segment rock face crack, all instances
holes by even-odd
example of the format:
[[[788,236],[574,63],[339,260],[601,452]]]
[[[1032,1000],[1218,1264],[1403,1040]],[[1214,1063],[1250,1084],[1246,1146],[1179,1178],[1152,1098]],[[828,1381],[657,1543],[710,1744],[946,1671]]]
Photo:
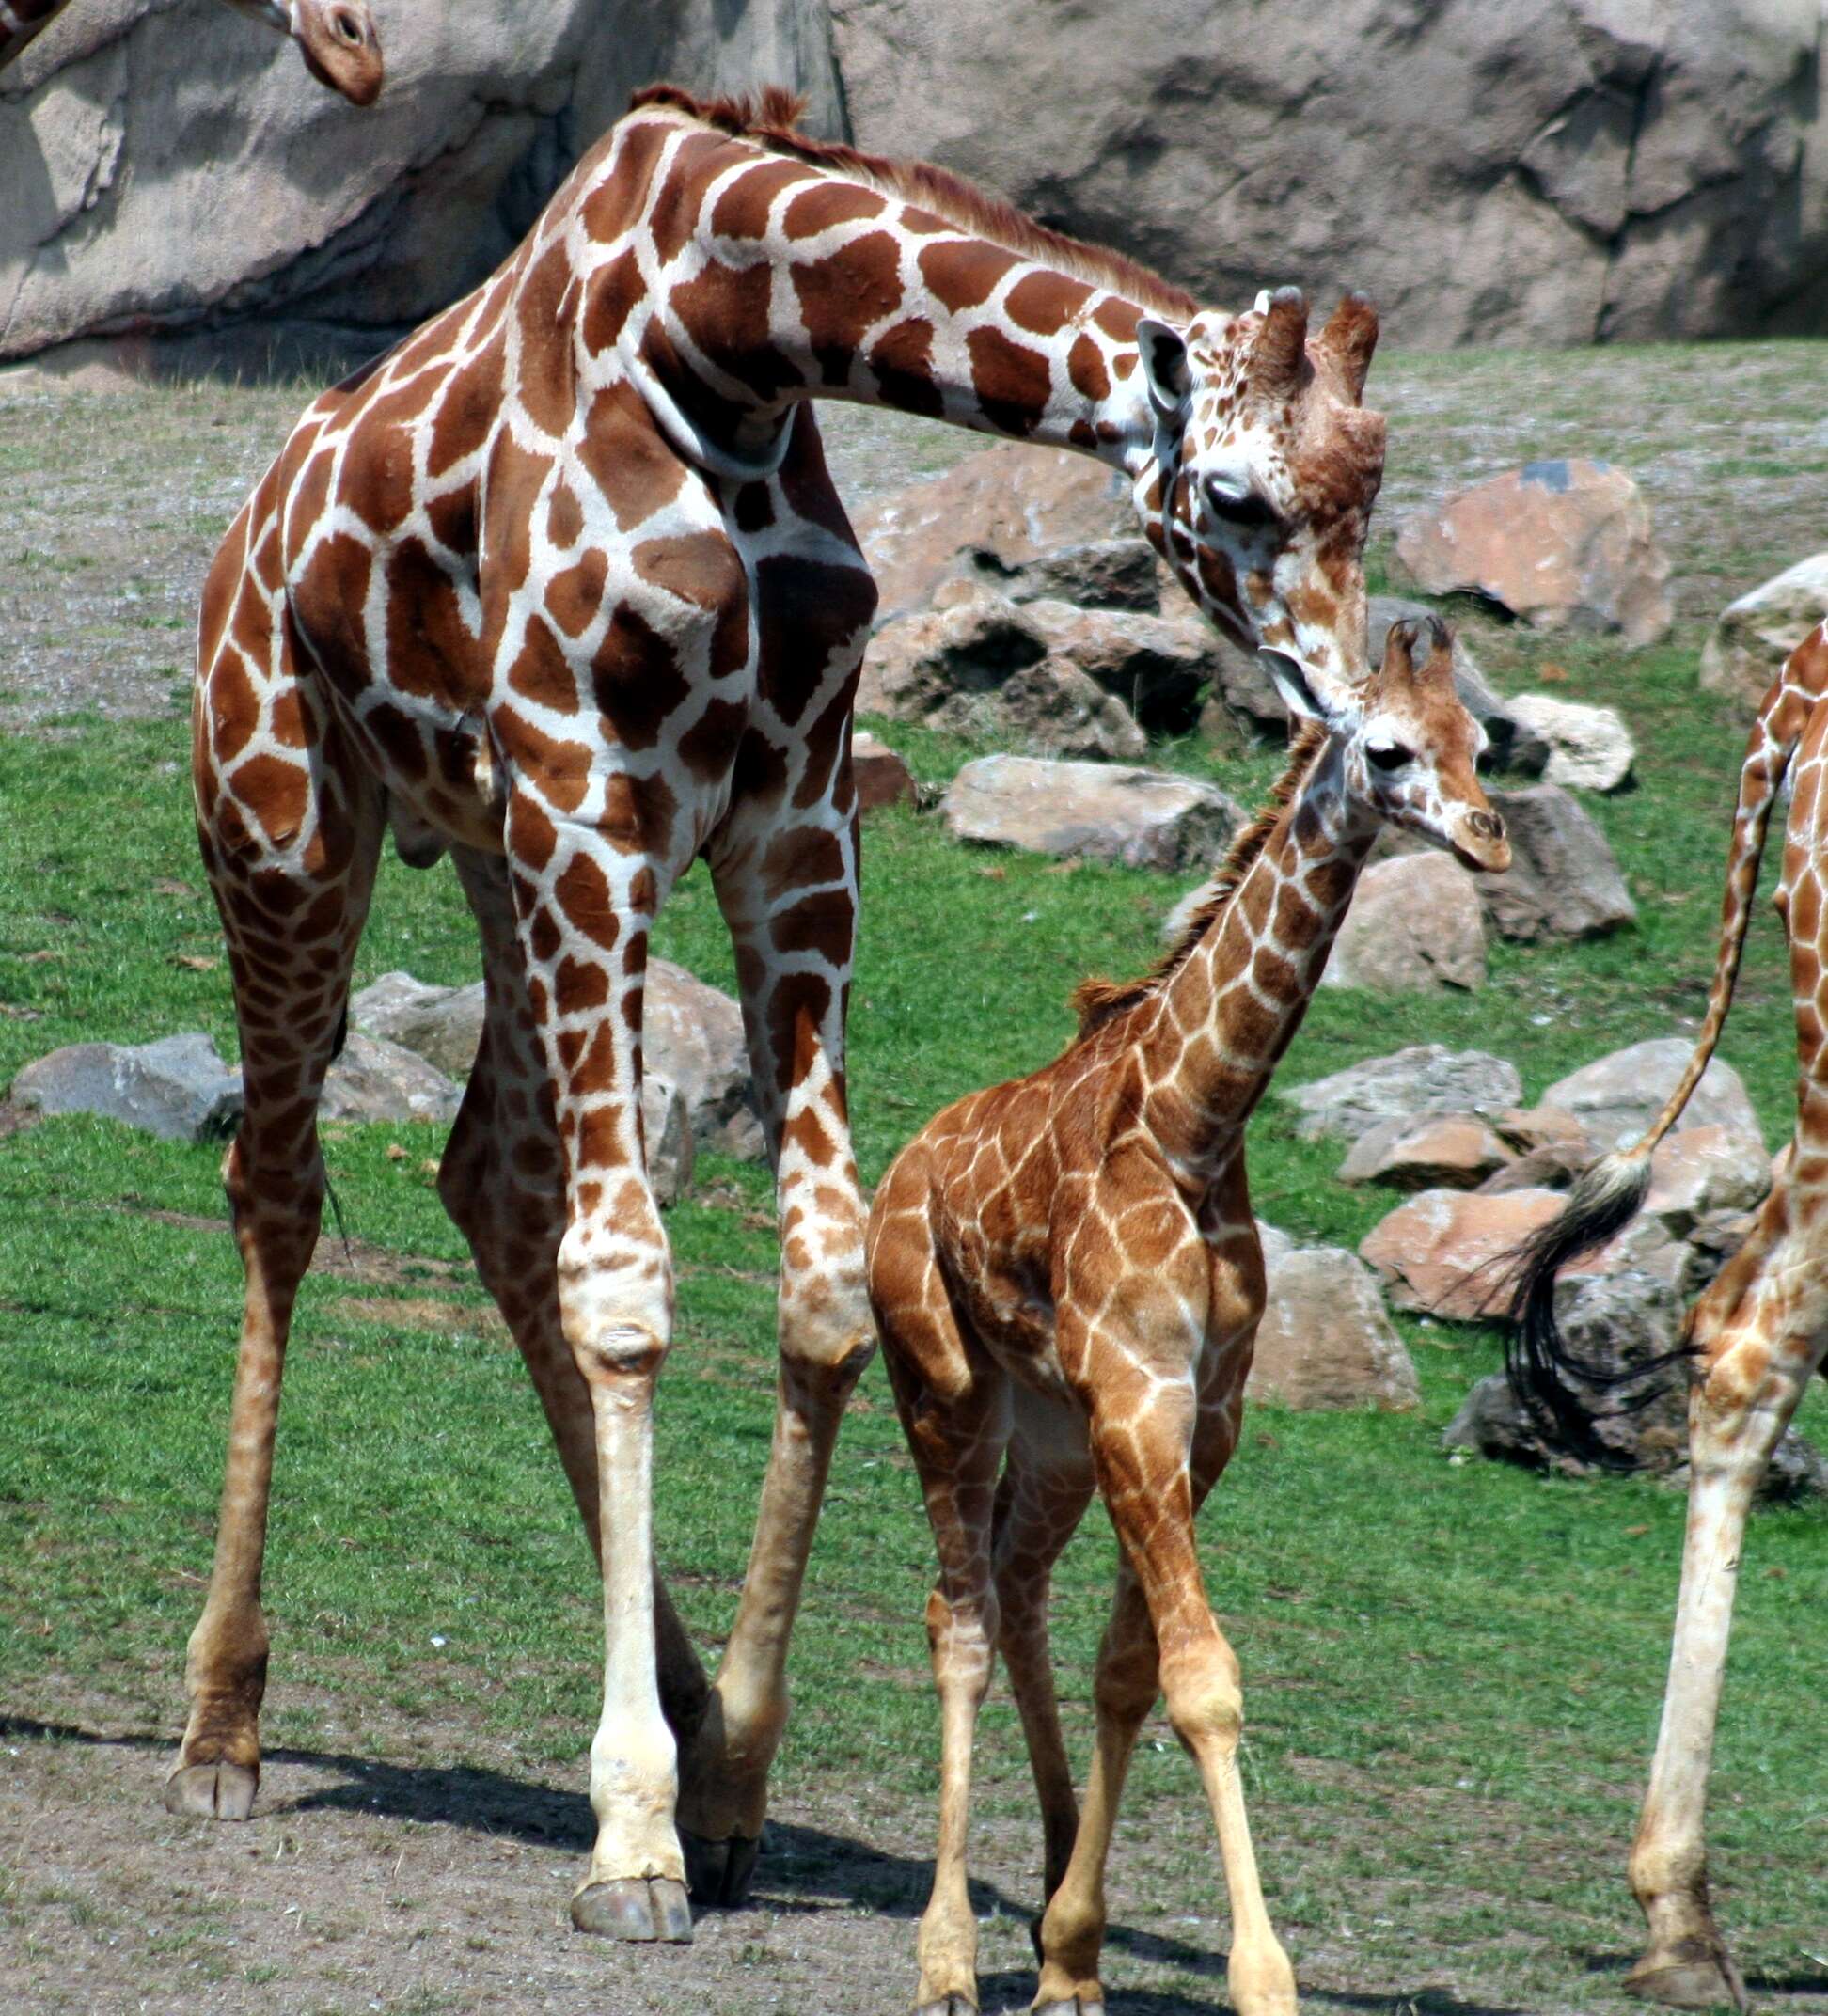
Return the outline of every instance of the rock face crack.
[[[1631,122],[1627,144],[1624,176],[1625,213],[1606,247],[1606,265],[1590,338],[1596,341],[1604,340],[1615,305],[1614,283],[1618,263],[1624,254],[1634,216],[1633,189],[1639,147],[1662,75],[1663,58],[1660,53],[1654,55],[1632,94]]]

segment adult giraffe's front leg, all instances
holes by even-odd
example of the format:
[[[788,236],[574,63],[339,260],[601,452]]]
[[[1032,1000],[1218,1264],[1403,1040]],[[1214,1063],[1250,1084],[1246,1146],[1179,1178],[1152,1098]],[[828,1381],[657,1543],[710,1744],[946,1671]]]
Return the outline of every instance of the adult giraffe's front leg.
[[[591,1750],[591,1797],[598,1829],[589,1869],[571,1904],[577,1929],[627,1940],[689,1941],[692,1926],[673,1815],[677,1790],[675,1740],[662,1709],[656,1669],[652,1496],[654,1390],[672,1336],[673,1291],[669,1246],[646,1173],[640,1122],[640,1024],[648,939],[658,890],[653,863],[606,827],[555,819],[524,789],[510,801],[507,829],[518,936],[551,1085],[564,1163],[567,1222],[556,1257],[561,1331],[590,1396],[595,1444],[606,1646],[603,1712]]]
[[[844,1026],[856,917],[855,836],[847,764],[842,811],[828,801],[761,834],[780,807],[739,810],[713,862],[719,900],[735,942],[746,1021],[764,1123],[775,1161],[781,1252],[778,1324],[780,1360],[775,1428],[741,1602],[704,1714],[683,1756],[680,1820],[696,1895],[705,1901],[740,1902],[750,1882],[765,1811],[766,1777],[787,1719],[786,1656],[840,1423],[850,1394],[875,1347],[863,1274],[864,1207],[851,1147],[844,1082]]]

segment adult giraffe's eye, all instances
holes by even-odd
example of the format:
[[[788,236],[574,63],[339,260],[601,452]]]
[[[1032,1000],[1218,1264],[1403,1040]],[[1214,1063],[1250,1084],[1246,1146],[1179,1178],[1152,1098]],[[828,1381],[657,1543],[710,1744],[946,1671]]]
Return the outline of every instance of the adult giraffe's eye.
[[[1394,773],[1412,760],[1412,751],[1398,742],[1381,745],[1366,744],[1366,756],[1375,768],[1386,774]]]
[[[1269,500],[1253,488],[1239,488],[1235,482],[1215,475],[1206,477],[1203,485],[1206,500],[1214,513],[1229,524],[1243,529],[1266,528],[1280,524],[1280,514]]]

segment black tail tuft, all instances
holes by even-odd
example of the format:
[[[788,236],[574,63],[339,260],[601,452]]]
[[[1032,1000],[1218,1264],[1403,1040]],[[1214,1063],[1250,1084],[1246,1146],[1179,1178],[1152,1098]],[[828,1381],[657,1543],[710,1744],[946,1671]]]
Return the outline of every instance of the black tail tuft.
[[[1640,1410],[1663,1389],[1659,1374],[1686,1356],[1680,1348],[1622,1370],[1594,1365],[1571,1355],[1560,1331],[1554,1309],[1558,1272],[1572,1259],[1615,1236],[1639,1211],[1650,1185],[1651,1166],[1647,1149],[1635,1154],[1604,1156],[1581,1176],[1561,1213],[1526,1240],[1517,1252],[1505,1366],[1513,1393],[1554,1443],[1578,1459],[1617,1471],[1633,1467],[1630,1458],[1596,1432],[1599,1421]],[[1594,1392],[1623,1387],[1637,1388],[1603,1410],[1594,1404]]]

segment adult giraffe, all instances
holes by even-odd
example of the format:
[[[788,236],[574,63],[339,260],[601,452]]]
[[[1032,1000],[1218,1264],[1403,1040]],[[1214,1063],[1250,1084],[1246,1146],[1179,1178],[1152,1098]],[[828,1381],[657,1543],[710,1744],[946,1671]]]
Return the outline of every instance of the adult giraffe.
[[[307,66],[318,80],[360,107],[370,104],[380,93],[385,77],[382,52],[367,0],[226,0],[229,6],[298,42]],[[0,71],[4,71],[68,4],[68,0],[0,0]]]
[[[1681,1352],[1691,1376],[1689,1508],[1678,1600],[1662,1721],[1628,1872],[1649,1938],[1626,1984],[1635,1993],[1681,2008],[1748,2007],[1741,1977],[1716,1923],[1710,1902],[1705,1829],[1708,1784],[1747,1515],[1766,1466],[1813,1374],[1828,1364],[1828,622],[1796,647],[1762,701],[1742,761],[1712,987],[1693,1058],[1670,1097],[1638,1142],[1600,1159],[1579,1180],[1564,1210],[1526,1245],[1513,1306],[1512,1379],[1521,1398],[1551,1420],[1568,1444],[1606,1457],[1592,1431],[1594,1371],[1568,1352],[1554,1316],[1555,1274],[1568,1259],[1612,1237],[1635,1215],[1649,1189],[1652,1151],[1678,1121],[1714,1053],[1733,998],[1771,816],[1788,775],[1793,780],[1776,902],[1789,937],[1798,1053],[1797,1116],[1791,1147],[1745,1241],[1691,1310]]]
[[[874,1345],[861,1266],[864,1215],[849,1143],[843,1052],[857,889],[849,715],[875,591],[826,470],[811,401],[845,397],[1093,453],[1129,475],[1145,526],[1194,597],[1235,639],[1285,654],[1318,688],[1344,690],[1364,669],[1363,537],[1382,466],[1383,421],[1358,405],[1378,327],[1370,305],[1349,297],[1312,345],[1292,289],[1237,318],[1209,311],[1129,261],[1058,236],[937,169],[890,164],[796,134],[791,96],[703,104],[658,86],[574,170],[521,247],[484,286],[311,407],[230,529],[206,583],[200,629],[195,771],[201,843],[230,945],[247,1106],[225,1174],[248,1282],[215,1567],[188,1662],[192,1712],[166,1797],[180,1810],[244,1816],[254,1795],[266,1645],[258,1585],[281,1361],[295,1290],[316,1239],[323,1185],[314,1124],[385,827],[413,861],[451,851],[483,938],[488,1024],[439,1181],[532,1374],[602,1563],[607,1646],[604,1714],[591,1751],[597,1842],[572,1911],[578,1927],[629,1938],[689,1938],[686,1889],[728,1901],[747,1889],[785,1711],[784,1657],[842,1408]],[[778,1418],[744,1592],[717,1682],[709,1684],[653,1572],[650,1401],[673,1321],[668,1245],[644,1173],[639,1098],[642,978],[652,919],[675,879],[702,854],[734,943],[748,1033],[777,1176],[781,1248]]]

